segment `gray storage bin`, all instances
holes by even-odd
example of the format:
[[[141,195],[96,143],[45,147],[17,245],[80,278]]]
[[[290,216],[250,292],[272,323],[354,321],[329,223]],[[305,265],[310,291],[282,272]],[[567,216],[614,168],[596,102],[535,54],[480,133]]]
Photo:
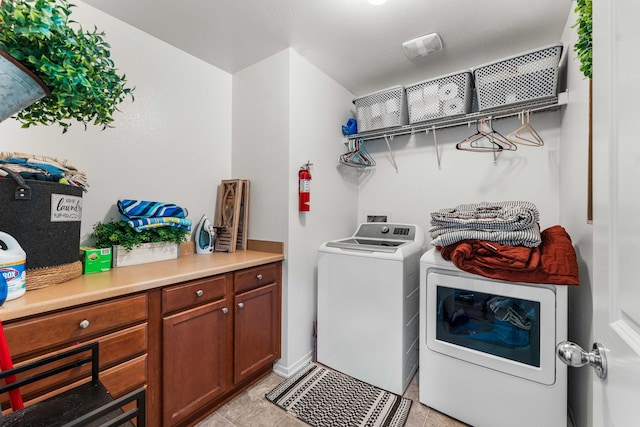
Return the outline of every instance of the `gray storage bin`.
[[[402,126],[408,124],[407,104],[405,88],[402,86],[395,86],[390,88],[378,91],[359,98],[354,99],[353,103],[355,104],[358,130],[359,133],[381,129]]]
[[[23,180],[21,176],[7,169],[3,169],[10,175],[0,179],[0,230],[12,235],[19,243],[26,253],[26,269],[32,269],[52,267],[79,261],[80,234],[83,190],[79,187],[51,182],[35,180]]]
[[[563,46],[559,43],[550,46],[541,48],[486,64],[475,68],[473,72],[478,101],[479,111],[557,96],[558,68]]]
[[[413,124],[449,116],[468,114],[471,110],[473,94],[472,89],[472,76],[470,71],[464,71],[450,74],[410,85],[406,87],[409,119],[409,123]]]

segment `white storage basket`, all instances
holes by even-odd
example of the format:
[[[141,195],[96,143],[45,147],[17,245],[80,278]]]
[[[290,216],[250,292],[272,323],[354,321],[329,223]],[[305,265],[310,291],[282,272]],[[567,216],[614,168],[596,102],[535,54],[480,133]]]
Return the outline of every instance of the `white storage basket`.
[[[558,68],[562,50],[562,44],[555,44],[494,62],[475,68],[473,72],[477,94],[479,111],[551,97],[557,95]]]
[[[394,87],[375,92],[371,94],[353,100],[356,107],[356,115],[357,119],[358,133],[393,127],[403,126],[408,124],[408,120],[406,96],[405,88],[402,86],[394,86]]]
[[[468,114],[471,110],[473,95],[472,90],[472,76],[470,70],[451,74],[406,86],[409,119],[409,123],[413,124],[443,117]]]

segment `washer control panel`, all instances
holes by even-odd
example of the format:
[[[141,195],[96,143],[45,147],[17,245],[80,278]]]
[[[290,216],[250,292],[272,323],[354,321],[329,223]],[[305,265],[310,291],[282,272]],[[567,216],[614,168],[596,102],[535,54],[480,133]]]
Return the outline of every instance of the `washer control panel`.
[[[359,227],[353,237],[358,238],[380,238],[398,240],[411,241],[415,240],[415,226],[406,224],[376,223],[362,223]]]

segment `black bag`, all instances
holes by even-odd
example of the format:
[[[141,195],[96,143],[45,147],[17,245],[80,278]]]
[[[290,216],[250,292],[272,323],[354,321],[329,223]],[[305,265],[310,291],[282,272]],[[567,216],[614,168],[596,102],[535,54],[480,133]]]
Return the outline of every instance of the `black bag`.
[[[21,176],[6,168],[0,167],[10,175],[0,179],[0,230],[12,235],[19,243],[26,253],[26,269],[32,269],[57,266],[74,262],[79,260],[80,232],[82,209],[82,188],[53,182],[34,180],[24,180]]]

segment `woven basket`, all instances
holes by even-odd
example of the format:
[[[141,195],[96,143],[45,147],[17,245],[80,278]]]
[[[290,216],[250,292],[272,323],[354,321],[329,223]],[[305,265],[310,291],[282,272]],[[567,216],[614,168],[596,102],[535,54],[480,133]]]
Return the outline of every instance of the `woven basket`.
[[[26,271],[26,289],[27,291],[39,289],[65,282],[78,277],[82,275],[82,264],[79,260],[75,262],[52,267],[33,269]]]

